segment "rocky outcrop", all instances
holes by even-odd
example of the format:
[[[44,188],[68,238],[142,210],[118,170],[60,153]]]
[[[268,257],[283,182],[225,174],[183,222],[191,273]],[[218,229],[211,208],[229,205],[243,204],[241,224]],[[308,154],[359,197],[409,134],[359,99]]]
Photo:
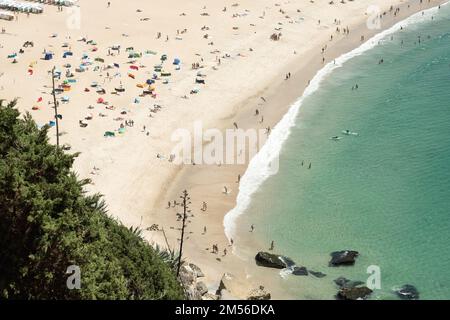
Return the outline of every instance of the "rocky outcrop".
[[[346,250],[344,251],[340,251],[332,252],[331,255],[330,266],[351,265],[355,264],[355,258],[359,256],[359,252],[351,250]]]
[[[268,253],[266,252],[258,252],[258,253],[255,257],[256,264],[259,266],[267,267],[272,268],[282,269],[295,265],[295,263],[290,259],[286,257],[280,255]]]
[[[189,263],[188,266],[193,270],[191,271],[195,272],[197,278],[204,277],[204,275],[200,268],[194,264],[193,263]]]
[[[365,286],[360,286],[362,287],[344,288],[340,289],[337,295],[337,298],[343,300],[355,300],[366,299],[373,291],[367,287]]]
[[[263,286],[260,286],[259,288],[251,290],[247,298],[247,300],[270,300],[271,298],[271,294],[268,292],[267,292]]]
[[[419,293],[417,289],[417,288],[412,285],[407,284],[405,285],[404,285],[398,289],[394,290],[398,297],[399,297],[404,300],[415,300],[419,299]]]
[[[204,275],[199,267],[191,263],[187,264],[183,264],[180,269],[179,279],[185,292],[186,296],[188,300],[203,300],[203,296],[208,293],[208,289],[204,282],[200,281],[197,281],[197,279],[204,276]]]
[[[205,283],[201,281],[199,282],[197,282],[196,287],[196,291],[202,296],[206,294],[207,292],[208,294],[208,289]]]

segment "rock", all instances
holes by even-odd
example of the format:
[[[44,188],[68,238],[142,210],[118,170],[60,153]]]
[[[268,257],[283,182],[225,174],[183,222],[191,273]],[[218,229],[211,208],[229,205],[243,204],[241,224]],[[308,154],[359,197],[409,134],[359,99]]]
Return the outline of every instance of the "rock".
[[[419,293],[417,289],[412,285],[406,284],[399,288],[400,289],[395,290],[395,292],[401,299],[406,300],[415,300],[419,299]]]
[[[256,264],[259,266],[282,269],[286,268],[295,264],[291,259],[278,255],[265,252],[260,252],[255,256]]]
[[[205,283],[201,281],[199,282],[197,282],[196,287],[197,292],[202,296],[207,293],[208,293],[208,289]]]
[[[306,276],[308,275],[308,271],[306,267],[296,267],[298,266],[294,267],[293,271],[292,272],[293,275],[300,276]]]
[[[204,277],[204,275],[200,268],[196,265],[192,263],[189,263],[189,267],[195,272],[197,278],[202,277]]]
[[[219,296],[215,295],[216,294],[207,293],[202,296],[202,300],[210,300],[208,301],[215,300],[219,300]]]
[[[219,296],[221,300],[243,300],[247,298],[248,294],[248,288],[251,288],[251,286],[247,279],[243,278],[239,278],[229,273],[225,273],[222,277],[218,288],[215,294]]]
[[[342,251],[332,252],[331,254],[332,260],[331,258],[330,264],[331,266],[348,265],[353,265],[355,262],[356,257],[360,254],[356,251],[348,250],[344,250],[346,251]]]
[[[194,286],[190,286],[188,287],[184,287],[184,291],[186,294],[188,300],[201,300],[202,298],[202,296],[197,290]]]
[[[339,299],[346,300],[353,300],[364,299],[368,297],[373,291],[367,287],[365,286],[361,286],[363,287],[344,288],[340,289],[337,295],[338,300]]]
[[[340,277],[334,280],[334,282],[341,288],[352,288],[363,285],[365,283],[361,281],[353,281],[348,279],[344,277]]]
[[[321,272],[313,271],[309,271],[309,273],[318,278],[322,278],[326,276],[327,275]]]
[[[270,300],[271,298],[271,294],[267,292],[263,286],[260,286],[259,288],[251,290],[247,298],[247,300]]]
[[[195,271],[188,265],[185,264],[181,266],[180,271],[179,277],[182,284],[185,288],[187,288],[191,286],[195,283],[197,277]]]

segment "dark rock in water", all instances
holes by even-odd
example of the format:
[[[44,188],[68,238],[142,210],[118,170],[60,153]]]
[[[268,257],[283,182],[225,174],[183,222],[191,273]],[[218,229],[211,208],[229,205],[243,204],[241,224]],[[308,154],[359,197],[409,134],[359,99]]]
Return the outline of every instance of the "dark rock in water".
[[[309,271],[309,273],[318,278],[322,278],[326,276],[327,275],[321,272],[313,271]]]
[[[337,298],[343,300],[353,300],[364,299],[368,297],[373,291],[367,287],[365,286],[361,286],[363,287],[344,288],[340,289],[337,295]]]
[[[283,269],[289,267],[288,263],[294,262],[289,258],[278,255],[265,252],[260,252],[255,256],[256,264],[259,266],[269,267],[272,268]]]
[[[395,292],[401,299],[406,300],[415,300],[419,299],[419,293],[417,289],[412,285],[407,284],[396,290],[395,291]]]
[[[341,288],[353,288],[364,284],[364,282],[360,281],[353,281],[348,279],[344,277],[340,277],[334,280],[334,281],[338,287],[339,286]]]
[[[298,276],[306,276],[308,275],[308,271],[306,267],[296,267],[298,266],[294,267],[292,274]]]
[[[295,266],[295,262],[291,259],[289,257],[281,256],[280,257],[280,258],[285,264],[287,268],[292,267],[294,267]]]
[[[340,251],[332,252],[331,254],[331,258],[330,264],[332,266],[347,265],[353,265],[355,262],[356,257],[360,254],[356,251],[348,250],[344,250],[346,251]]]

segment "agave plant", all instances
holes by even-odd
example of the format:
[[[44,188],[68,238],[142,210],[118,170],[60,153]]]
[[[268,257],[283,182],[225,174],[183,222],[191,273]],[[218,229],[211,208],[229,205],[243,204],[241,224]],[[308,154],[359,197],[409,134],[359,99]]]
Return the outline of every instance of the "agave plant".
[[[176,272],[178,266],[179,252],[172,249],[170,247],[164,248],[157,244],[153,244],[153,245],[155,252],[159,257],[163,261],[175,272]],[[181,265],[184,264],[185,260],[183,258],[181,261]]]

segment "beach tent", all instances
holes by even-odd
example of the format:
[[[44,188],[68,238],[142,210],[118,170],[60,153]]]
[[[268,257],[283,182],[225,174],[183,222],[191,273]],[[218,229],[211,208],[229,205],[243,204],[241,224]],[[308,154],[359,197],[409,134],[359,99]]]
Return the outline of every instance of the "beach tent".
[[[116,63],[114,63],[114,67],[119,68],[120,68],[120,65]]]
[[[48,60],[46,61],[51,60],[53,59],[53,54],[51,53],[46,53],[44,57],[44,60]]]
[[[66,58],[68,56],[73,56],[73,53],[69,51],[67,51],[63,54],[63,58]]]
[[[107,131],[104,133],[104,137],[115,137],[115,133],[111,131]]]
[[[176,58],[175,58],[173,62],[174,65],[179,65],[181,63],[180,59]]]
[[[130,69],[138,71],[139,69],[139,67],[134,65],[132,65],[131,64]]]
[[[146,84],[150,85],[154,83],[155,83],[155,81],[151,79],[148,79],[146,82]]]

